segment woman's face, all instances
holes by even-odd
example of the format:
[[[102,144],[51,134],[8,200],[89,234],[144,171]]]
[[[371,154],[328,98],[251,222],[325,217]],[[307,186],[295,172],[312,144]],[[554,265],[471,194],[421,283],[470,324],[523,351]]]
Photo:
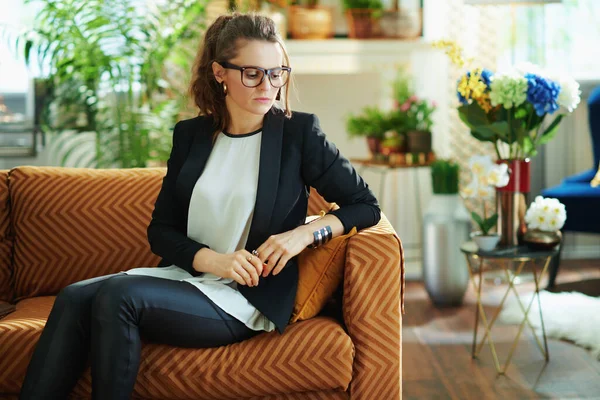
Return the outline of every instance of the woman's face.
[[[259,82],[262,73],[255,70],[247,70],[243,72],[244,84],[242,80],[242,72],[236,69],[224,68],[219,63],[213,63],[213,72],[218,82],[224,82],[227,87],[226,103],[230,113],[237,114],[241,111],[257,115],[263,115],[267,113],[274,103],[279,88],[272,86],[271,82],[266,75],[258,87],[249,88],[245,85],[251,86]],[[227,62],[240,67],[257,67],[269,69],[283,66],[283,53],[279,44],[260,40],[238,41],[237,56]],[[275,76],[272,81],[276,82]]]

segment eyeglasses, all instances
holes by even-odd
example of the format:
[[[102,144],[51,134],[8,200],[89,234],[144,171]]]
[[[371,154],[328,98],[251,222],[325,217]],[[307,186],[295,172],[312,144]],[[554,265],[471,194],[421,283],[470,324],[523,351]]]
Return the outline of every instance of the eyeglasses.
[[[243,85],[250,88],[258,87],[264,81],[265,75],[268,75],[271,85],[276,88],[282,88],[287,82],[291,73],[291,68],[285,66],[268,69],[264,69],[259,67],[241,67],[228,62],[219,62],[219,64],[225,68],[239,70],[241,73],[241,80]]]

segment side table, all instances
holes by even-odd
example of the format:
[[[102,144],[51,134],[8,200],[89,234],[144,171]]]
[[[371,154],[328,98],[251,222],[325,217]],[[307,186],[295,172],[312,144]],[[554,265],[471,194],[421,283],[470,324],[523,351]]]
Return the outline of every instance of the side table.
[[[461,250],[466,256],[470,279],[477,294],[476,312],[472,348],[472,357],[476,359],[486,341],[489,344],[496,369],[499,374],[505,374],[526,323],[529,326],[537,344],[547,363],[549,359],[548,347],[539,294],[541,278],[546,272],[553,256],[557,255],[559,251],[558,247],[547,251],[533,251],[524,246],[515,246],[500,248],[490,251],[481,251],[474,242],[467,242],[461,246]],[[524,315],[504,366],[500,365],[494,342],[491,335],[491,330],[499,315],[508,296],[512,290]],[[508,285],[507,289],[498,307],[490,321],[484,310],[481,298],[484,270],[484,263],[485,259],[497,261],[505,274]],[[535,286],[535,292],[527,306],[524,305],[514,285],[516,279],[528,262],[531,266]],[[527,317],[533,303],[537,299],[541,322],[543,345]],[[477,333],[480,316],[486,333],[478,344],[477,340]],[[542,269],[537,268],[535,262],[539,260],[543,261],[544,265]],[[519,265],[513,270],[512,265]]]
[[[380,202],[384,201],[386,177],[389,173],[399,169],[412,171],[413,188],[415,197],[415,208],[414,213],[421,219],[423,215],[418,168],[425,168],[430,167],[432,161],[423,160],[419,163],[404,164],[381,161],[373,159],[363,159],[351,158],[350,161],[356,168],[357,171],[361,176],[366,170],[380,174],[380,182],[377,197]],[[409,249],[418,251],[422,248],[421,240],[422,234],[419,230],[419,243],[415,245],[403,244],[404,249]],[[421,257],[407,257],[405,261],[410,261],[421,260]],[[420,230],[421,225],[420,222],[418,225]]]

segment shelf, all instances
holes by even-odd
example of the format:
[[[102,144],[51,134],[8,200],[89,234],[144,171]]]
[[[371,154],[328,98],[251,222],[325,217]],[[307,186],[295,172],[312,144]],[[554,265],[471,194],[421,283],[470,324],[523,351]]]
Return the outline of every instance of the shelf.
[[[417,54],[440,52],[431,46],[431,42],[424,39],[412,40],[384,39],[369,39],[365,40],[349,39],[330,39],[326,40],[285,40],[286,46],[291,59],[292,68],[295,74],[347,74],[378,71],[386,67],[392,67],[396,64],[408,62]]]

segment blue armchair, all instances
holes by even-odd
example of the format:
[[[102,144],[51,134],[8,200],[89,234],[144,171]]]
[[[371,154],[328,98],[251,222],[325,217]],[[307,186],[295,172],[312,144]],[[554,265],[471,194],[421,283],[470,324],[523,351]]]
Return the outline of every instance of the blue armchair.
[[[597,171],[600,161],[600,87],[596,87],[591,93],[588,100],[589,121],[594,157],[594,167],[590,170],[567,177],[557,186],[542,190],[542,196],[556,198],[564,204],[567,212],[567,219],[562,232],[600,233],[600,187],[592,188],[590,183]],[[553,288],[558,271],[562,250],[553,261],[550,266],[550,276],[548,286]]]

